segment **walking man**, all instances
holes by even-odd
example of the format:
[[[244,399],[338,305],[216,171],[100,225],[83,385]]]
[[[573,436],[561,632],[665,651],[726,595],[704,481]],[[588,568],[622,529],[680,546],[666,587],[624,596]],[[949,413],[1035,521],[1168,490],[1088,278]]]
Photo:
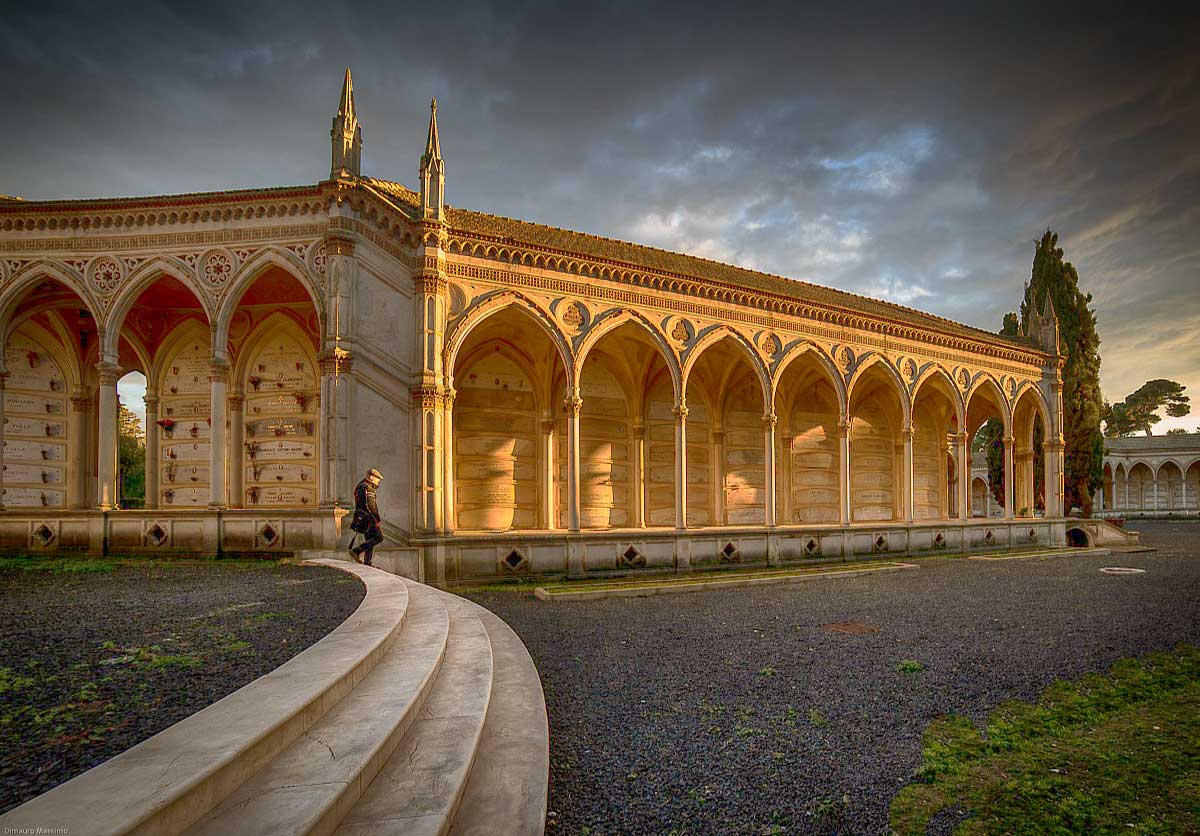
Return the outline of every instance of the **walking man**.
[[[363,543],[349,549],[357,562],[372,566],[373,548],[384,540],[380,527],[381,517],[377,505],[376,490],[382,481],[382,474],[372,467],[367,473],[363,480],[359,482],[354,491],[355,509],[351,525],[352,531],[363,535]]]

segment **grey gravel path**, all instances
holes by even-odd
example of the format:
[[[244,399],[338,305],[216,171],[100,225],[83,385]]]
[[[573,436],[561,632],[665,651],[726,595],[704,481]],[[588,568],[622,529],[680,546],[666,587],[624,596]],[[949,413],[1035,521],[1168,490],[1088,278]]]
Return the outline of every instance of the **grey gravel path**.
[[[101,560],[82,558],[74,562],[77,567],[109,567],[107,572],[14,568],[21,561],[0,562],[0,797],[0,813],[47,790],[138,743],[270,671],[327,634],[357,608],[366,590],[354,576],[319,566],[286,565],[273,561]]]
[[[1200,644],[1200,523],[1145,522],[1138,527],[1157,553],[983,562],[959,559],[922,560],[920,568],[901,572],[653,598],[546,603],[518,593],[489,593],[472,596],[504,618],[525,641],[543,678],[551,729],[550,834],[660,834],[885,833],[890,800],[919,764],[922,732],[931,720],[944,713],[963,713],[980,720],[1003,699],[1034,697],[1053,680],[1105,669],[1121,657],[1170,648],[1182,640]],[[1144,575],[1106,575],[1098,569],[1113,565],[1146,568]],[[822,626],[847,622],[866,625],[868,632],[831,632]],[[902,672],[905,659],[921,664],[919,672]]]

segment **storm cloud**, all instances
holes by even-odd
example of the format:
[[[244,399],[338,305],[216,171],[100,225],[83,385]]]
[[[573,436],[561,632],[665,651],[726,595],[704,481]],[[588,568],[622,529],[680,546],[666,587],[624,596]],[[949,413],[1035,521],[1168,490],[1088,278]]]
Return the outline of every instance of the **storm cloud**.
[[[1118,400],[1150,377],[1176,378],[1200,398],[1200,26],[1156,7],[1154,20],[1097,6],[836,4],[807,10],[791,4],[385,4],[235,4],[31,4],[0,17],[0,82],[7,119],[0,140],[0,191],[32,199],[154,194],[317,182],[328,170],[328,133],[345,65],[352,67],[365,139],[363,169],[415,187],[430,98],[436,96],[451,204],[655,245],[889,299],[994,331],[1019,302],[1038,236],[1053,227],[1095,301],[1101,329],[1105,395]],[[1159,424],[1195,428],[1199,416]]]

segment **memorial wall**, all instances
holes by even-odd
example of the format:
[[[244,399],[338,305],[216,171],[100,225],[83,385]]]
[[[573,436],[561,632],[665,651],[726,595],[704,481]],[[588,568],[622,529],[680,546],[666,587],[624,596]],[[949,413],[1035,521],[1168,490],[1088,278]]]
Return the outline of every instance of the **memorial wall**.
[[[669,377],[663,376],[656,381],[651,390],[646,405],[645,429],[646,441],[646,525],[652,527],[675,527],[675,437],[674,394],[672,382]],[[694,468],[689,460],[688,475],[689,523],[691,517],[692,493],[695,489],[690,480]],[[689,409],[688,428],[689,437],[696,429]]]
[[[765,461],[765,434],[763,422],[762,394],[757,380],[751,379],[735,386],[727,395],[723,417],[724,439],[724,472],[723,479],[725,523],[731,525],[760,525],[765,523],[766,476]]]
[[[249,341],[243,376],[245,439],[243,456],[245,507],[297,508],[314,507],[316,503],[318,416],[318,383],[316,366],[310,350],[306,349],[297,327],[289,322],[273,326],[269,322],[263,327],[270,328],[266,335]]]
[[[837,524],[840,518],[839,486],[840,482],[839,465],[840,444],[838,434],[839,416],[834,395],[822,396],[814,386],[808,394],[797,398],[797,407],[791,417],[790,424],[791,490],[792,522],[804,524]]]
[[[896,447],[898,439],[892,428],[887,407],[881,403],[878,396],[870,396],[857,408],[851,422],[850,446],[851,450],[851,488],[852,522],[892,520],[896,518]]]
[[[919,405],[914,411],[913,466],[914,520],[927,520],[946,518],[948,509],[948,473],[946,461],[947,451],[947,426],[942,417],[923,405]]]
[[[63,508],[66,504],[66,465],[68,458],[68,396],[64,374],[44,344],[30,327],[22,326],[11,336],[5,350],[4,363],[9,372],[4,391],[4,473],[3,504],[11,508]]]
[[[632,493],[630,489],[632,429],[625,391],[611,371],[601,361],[588,363],[581,377],[580,392],[583,404],[580,422],[580,528],[599,529],[630,526]],[[560,459],[560,483],[559,508],[567,508],[565,454]],[[565,421],[559,437],[566,438]]]
[[[159,495],[160,507],[207,507],[210,497],[210,402],[211,394],[209,341],[207,335],[196,328],[190,338],[179,342],[163,368],[159,389],[159,418],[155,427],[146,430],[159,433],[160,462]]]
[[[512,528],[529,529],[538,527],[538,442],[540,422],[532,383],[523,369],[501,351],[488,351],[460,374],[454,406],[454,457],[457,519],[455,524],[458,529],[499,531]]]

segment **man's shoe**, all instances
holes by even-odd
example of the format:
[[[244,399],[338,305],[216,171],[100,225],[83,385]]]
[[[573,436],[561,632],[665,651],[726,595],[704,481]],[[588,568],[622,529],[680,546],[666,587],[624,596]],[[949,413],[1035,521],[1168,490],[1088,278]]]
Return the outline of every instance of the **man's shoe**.
[[[351,555],[353,560],[357,563],[361,563],[360,554],[357,549],[353,547],[349,547],[349,551]]]

